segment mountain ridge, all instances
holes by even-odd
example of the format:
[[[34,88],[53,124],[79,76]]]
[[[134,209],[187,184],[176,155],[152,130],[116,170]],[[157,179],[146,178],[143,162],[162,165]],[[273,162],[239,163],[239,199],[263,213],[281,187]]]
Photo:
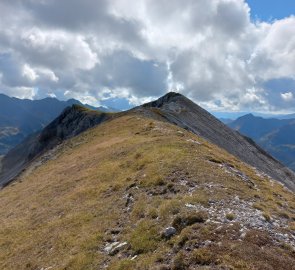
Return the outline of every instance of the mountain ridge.
[[[163,118],[204,138],[224,149],[248,164],[257,168],[275,179],[284,183],[293,190],[295,190],[295,176],[293,172],[284,166],[259,146],[252,140],[227,127],[227,126],[205,110],[180,94],[174,93],[170,93],[154,102],[151,102],[143,105],[142,108],[153,108],[160,109],[155,114],[160,114]],[[134,108],[140,111],[141,107]]]
[[[56,147],[33,161],[16,180],[0,191],[0,218],[3,222],[0,231],[0,268],[12,270],[59,269],[75,270],[80,269],[133,270],[226,269],[272,269],[289,270],[295,267],[294,252],[295,248],[294,221],[295,198],[293,193],[279,183],[200,136],[164,120],[161,115],[165,113],[157,108],[147,107],[121,114],[63,141]],[[93,112],[80,108],[74,108],[88,114]],[[174,104],[169,104],[169,108],[180,109]]]
[[[122,113],[112,114],[112,117],[118,117],[132,113],[147,116],[153,119],[165,121],[173,124],[190,131],[199,136],[224,149],[246,163],[254,167],[267,174],[271,177],[284,184],[293,191],[295,190],[295,174],[290,170],[285,167],[278,161],[272,157],[257,145],[252,140],[241,135],[237,132],[232,130],[205,110],[197,105],[187,98],[178,93],[170,92],[157,100],[143,105]],[[3,158],[2,163],[3,169],[0,176],[0,183],[4,184],[11,181],[13,177],[7,178],[10,165],[15,156],[19,157],[18,152],[11,151],[7,156]],[[92,111],[83,111],[86,115],[89,114],[93,117],[93,126],[87,126],[92,127],[102,122],[101,115],[91,115]],[[30,152],[24,152],[23,160],[25,160],[24,164],[28,164],[32,158],[30,158]],[[20,173],[20,167],[12,170],[14,177]],[[25,149],[31,149],[32,146],[28,147],[26,141],[21,147]],[[72,137],[77,134],[74,132],[68,137]],[[70,125],[72,121],[64,123]],[[33,155],[39,155],[39,153]]]

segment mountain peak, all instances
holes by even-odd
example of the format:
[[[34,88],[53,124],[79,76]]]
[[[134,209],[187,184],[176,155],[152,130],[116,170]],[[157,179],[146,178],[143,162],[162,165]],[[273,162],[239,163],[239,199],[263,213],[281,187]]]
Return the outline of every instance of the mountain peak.
[[[246,113],[248,114],[245,114],[241,116],[240,116],[234,121],[241,120],[251,120],[255,118],[259,118],[257,117],[251,113]]]
[[[255,118],[255,116],[251,113],[249,113],[241,117],[244,117],[247,118],[245,117],[250,118]]]
[[[174,92],[168,92],[168,93],[156,100],[142,105],[142,107],[161,107],[165,104],[169,103],[173,101],[176,101],[182,98],[185,98],[182,94]]]
[[[170,91],[172,92],[169,92],[160,98],[165,99],[167,99],[168,100],[172,98],[179,97],[184,97],[183,95],[177,92],[176,92]]]

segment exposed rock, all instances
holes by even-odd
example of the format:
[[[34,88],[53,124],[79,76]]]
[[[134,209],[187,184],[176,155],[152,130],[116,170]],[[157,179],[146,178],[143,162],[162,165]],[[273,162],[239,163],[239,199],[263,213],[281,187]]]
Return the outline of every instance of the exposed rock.
[[[198,145],[202,145],[203,144],[197,141],[192,139],[188,139],[187,142],[190,142]]]
[[[272,219],[272,223],[266,220],[261,211],[257,209],[253,208],[252,203],[250,202],[243,201],[236,196],[234,200],[224,201],[220,201],[210,204],[210,207],[205,207],[199,204],[195,205],[190,204],[186,204],[186,207],[197,212],[202,211],[206,211],[209,217],[207,221],[218,224],[233,224],[233,222],[241,224],[242,228],[241,234],[241,238],[245,237],[245,233],[250,229],[255,229],[268,232],[269,234],[275,242],[284,242],[290,245],[295,248],[295,236],[290,233],[282,233],[283,229],[288,227],[288,222],[283,218],[276,217]],[[228,219],[226,214],[231,213],[234,215],[234,221]]]
[[[170,239],[173,235],[175,235],[177,231],[176,230],[174,227],[167,227],[163,232],[162,234],[164,238],[165,237],[166,239]]]
[[[105,252],[110,253],[113,248],[120,243],[118,242],[112,242],[114,243],[107,244],[104,249]]]
[[[242,180],[246,182],[250,187],[254,188],[255,186],[254,182],[246,175],[244,173],[233,167],[228,164],[220,164],[219,166],[225,170],[228,173],[232,175],[234,175],[238,177]]]
[[[109,244],[104,248],[104,250],[105,252],[112,256],[115,255],[129,244],[126,242],[121,242],[123,243],[118,242],[114,242]]]
[[[127,207],[131,206],[129,205],[132,204],[134,200],[133,195],[130,193],[125,196],[126,200],[125,206]]]

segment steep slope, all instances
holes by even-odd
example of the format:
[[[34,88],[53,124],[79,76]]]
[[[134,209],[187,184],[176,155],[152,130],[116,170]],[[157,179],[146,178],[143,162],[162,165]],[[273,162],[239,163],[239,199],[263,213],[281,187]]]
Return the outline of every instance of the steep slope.
[[[0,187],[8,184],[12,180],[36,158],[59,144],[64,140],[71,138],[88,129],[112,117],[111,114],[90,110],[87,109],[79,105],[74,105],[65,109],[63,113],[45,128],[41,131],[31,135],[19,145],[14,148],[1,160],[2,168],[0,174]]]
[[[172,124],[154,120],[135,111],[105,122],[62,143],[48,160],[37,159],[15,182],[0,191],[0,269],[12,270],[17,269],[106,269],[113,270],[172,269],[279,269],[295,269],[294,236],[295,196],[281,185],[214,145],[194,134]]]
[[[260,117],[256,117],[252,115],[246,115],[227,125],[232,128],[251,138],[264,149],[274,157],[280,161],[286,166],[295,171],[295,131],[295,120],[293,119],[284,120],[274,119],[265,119]]]
[[[273,158],[251,140],[228,127],[209,113],[182,95],[177,93],[169,93],[156,101],[148,103],[140,107],[136,108],[133,110],[159,119],[164,119],[169,122],[175,124],[192,132],[219,146],[248,164],[253,166],[277,180],[283,183],[295,192],[295,174],[284,166],[278,161]]]
[[[2,94],[0,94],[0,155],[6,154],[11,149],[23,140],[29,135],[42,129],[59,115],[65,108],[74,104],[82,105],[82,103],[73,99],[66,101],[60,101],[55,98],[47,98],[40,100],[33,100],[12,98]],[[106,108],[100,107],[99,110],[106,111]],[[95,108],[87,105],[86,105],[92,109]]]

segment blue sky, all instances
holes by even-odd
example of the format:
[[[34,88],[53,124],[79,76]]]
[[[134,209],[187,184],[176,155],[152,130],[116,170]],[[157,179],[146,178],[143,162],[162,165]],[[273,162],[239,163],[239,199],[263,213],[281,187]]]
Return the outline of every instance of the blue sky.
[[[251,18],[255,20],[258,19],[265,21],[267,21],[277,19],[281,19],[289,16],[295,14],[295,1],[293,0],[247,0],[248,3],[251,9]]]

